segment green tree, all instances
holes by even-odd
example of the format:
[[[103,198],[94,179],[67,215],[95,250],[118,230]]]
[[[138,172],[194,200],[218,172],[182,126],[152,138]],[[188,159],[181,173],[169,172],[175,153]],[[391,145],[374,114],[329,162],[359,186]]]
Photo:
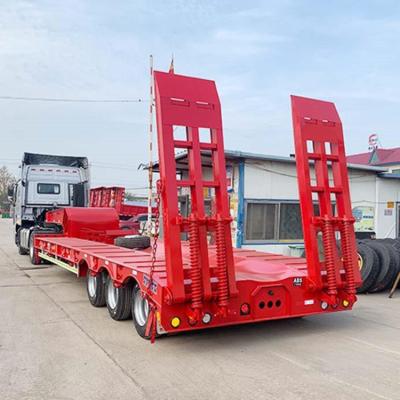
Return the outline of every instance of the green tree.
[[[0,209],[7,211],[9,211],[10,207],[10,204],[8,200],[8,188],[14,184],[16,180],[15,176],[10,172],[6,166],[4,166],[0,168]]]

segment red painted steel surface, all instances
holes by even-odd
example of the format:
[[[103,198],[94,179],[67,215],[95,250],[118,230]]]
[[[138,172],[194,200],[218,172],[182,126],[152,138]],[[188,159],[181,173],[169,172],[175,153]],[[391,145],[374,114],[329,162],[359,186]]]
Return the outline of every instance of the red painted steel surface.
[[[163,224],[165,239],[165,251],[168,287],[171,294],[171,301],[177,303],[184,302],[187,297],[184,286],[181,232],[189,232],[190,268],[190,301],[194,319],[199,317],[205,301],[215,298],[221,313],[225,313],[230,297],[237,295],[234,271],[227,186],[220,103],[215,84],[213,81],[154,71],[156,104],[161,195],[163,207]],[[184,149],[188,152],[189,179],[184,181],[177,179],[175,157],[176,151]],[[191,210],[189,218],[183,218],[178,209],[178,188],[189,187]],[[201,153],[212,151],[212,181],[205,181],[202,175]],[[213,188],[215,192],[215,214],[206,217],[204,205],[204,188]],[[214,230],[216,238],[216,268],[212,271],[207,238],[207,233]],[[184,127],[185,137],[174,137],[175,130]],[[212,287],[211,278],[217,278],[217,284]],[[205,130],[206,138],[201,137],[200,130]]]
[[[301,97],[292,96],[292,109],[298,180],[303,226],[309,276],[309,287],[317,291],[321,291],[329,304],[334,305],[339,302],[340,292],[345,293],[347,300],[353,303],[356,299],[356,287],[362,282],[357,262],[356,244],[355,239],[346,160],[341,120],[333,103]],[[323,255],[320,260],[318,249],[318,236],[322,239],[323,249]],[[335,242],[338,235],[340,236],[340,252]],[[342,267],[346,274],[339,274]],[[321,270],[326,273],[321,276]]]
[[[145,206],[125,204],[124,202],[125,194],[125,187],[98,187],[90,189],[90,196],[89,207],[108,207],[115,208],[118,214],[122,217],[133,217],[139,214],[146,213],[148,210],[146,204]]]
[[[124,199],[125,191],[125,187],[98,187],[90,189],[90,201],[89,203],[90,207],[111,207],[117,210],[118,214],[120,214],[120,209]]]
[[[117,236],[123,236],[134,232],[119,229],[119,218],[115,208],[90,208],[72,207],[70,208],[64,208],[48,211],[46,214],[46,222],[56,224],[63,228],[63,236],[86,239],[97,241],[101,241],[112,244]]]
[[[304,259],[247,250],[233,250],[231,246],[220,106],[214,82],[155,72],[158,134],[165,245],[158,247],[152,283],[150,282],[152,259],[151,249],[144,251],[134,251],[107,244],[59,235],[35,235],[35,250],[65,262],[77,270],[78,276],[84,276],[89,270],[92,275],[106,269],[117,286],[136,281],[144,292],[150,284],[150,293],[156,309],[158,327],[165,333],[266,320],[340,311],[352,308],[356,298],[353,292],[360,279],[354,260],[356,254],[341,123],[333,104],[296,97],[292,98],[294,131],[303,225],[307,254],[307,263]],[[189,181],[176,180],[174,150],[178,147],[189,151]],[[189,218],[183,218],[179,213],[176,190],[182,186],[190,188],[192,206]],[[204,181],[201,173],[200,150],[213,151],[213,181]],[[203,187],[215,188],[216,206],[212,216],[204,215]],[[326,260],[318,260],[317,233],[323,233]],[[207,143],[199,140],[198,128],[211,128],[211,140]],[[173,134],[175,125],[186,126],[186,139],[174,139]],[[333,232],[341,232],[342,256],[337,254]],[[216,245],[207,245],[206,234],[211,231],[216,237]],[[314,191],[321,211],[320,215],[314,215],[313,200]],[[310,161],[315,163],[316,183],[310,179]],[[332,215],[331,194],[336,196],[337,215]],[[327,163],[332,163],[333,184],[329,184]],[[189,232],[189,242],[181,242],[181,232]],[[54,221],[57,217],[63,225],[61,210],[53,213]],[[177,327],[173,327],[172,320],[176,316],[182,323]],[[313,142],[313,150],[307,150],[307,139]],[[330,155],[325,150],[325,142],[330,144]],[[204,322],[205,313],[209,313],[211,320]]]
[[[307,290],[304,284],[307,276],[307,267],[305,259],[247,250],[235,249],[233,253],[238,294],[230,300],[226,315],[222,315],[216,302],[209,301],[204,304],[203,311],[212,314],[212,320],[206,324],[199,320],[194,324],[190,320],[186,303],[171,304],[170,292],[168,289],[166,264],[163,246],[159,246],[152,290],[152,295],[159,314],[159,322],[166,332],[174,332],[275,319],[339,311],[350,309],[341,303],[335,308],[331,307],[322,311],[319,299],[311,292]],[[151,250],[134,251],[102,243],[73,238],[59,237],[42,237],[38,235],[35,239],[35,245],[38,250],[57,257],[75,266],[79,276],[85,276],[88,268],[94,273],[106,269],[118,286],[134,279],[143,290],[148,283],[151,261]],[[188,243],[184,243],[182,247],[184,284],[187,294],[187,301],[190,302],[190,251]],[[216,269],[216,246],[209,246],[210,263]],[[172,317],[180,317],[181,324],[177,329],[171,326]],[[248,304],[249,314],[241,314],[241,304]],[[212,287],[217,285],[216,279],[212,279]]]

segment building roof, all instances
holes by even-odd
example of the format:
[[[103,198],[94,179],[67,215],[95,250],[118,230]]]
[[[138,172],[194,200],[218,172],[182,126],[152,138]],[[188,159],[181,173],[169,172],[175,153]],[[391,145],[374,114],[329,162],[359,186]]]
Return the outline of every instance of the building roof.
[[[233,160],[244,160],[249,159],[263,161],[270,161],[286,163],[295,163],[295,157],[289,157],[273,155],[245,152],[234,150],[225,150],[225,155],[226,159]],[[389,171],[385,168],[366,164],[366,165],[354,163],[350,162],[352,163],[347,163],[348,168],[352,169],[361,170],[365,170],[378,173],[387,172]],[[176,160],[176,166],[178,170],[187,168],[187,151],[182,152],[177,154],[175,158]],[[202,165],[211,165],[210,158],[211,153],[207,154],[202,154]],[[153,166],[155,170],[158,170],[158,161]]]
[[[371,152],[361,153],[347,156],[347,161],[355,164],[372,165],[379,166],[395,164],[400,164],[400,147],[396,147],[398,148],[384,149],[378,148]]]

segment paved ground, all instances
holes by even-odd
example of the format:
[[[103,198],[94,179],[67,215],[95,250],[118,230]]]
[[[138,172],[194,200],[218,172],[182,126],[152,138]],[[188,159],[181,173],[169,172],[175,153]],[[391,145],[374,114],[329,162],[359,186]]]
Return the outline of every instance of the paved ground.
[[[39,269],[31,265],[26,256],[19,256],[12,242],[10,221],[0,220],[0,399],[80,399],[246,399],[349,399],[400,399],[400,291],[395,299],[388,300],[385,295],[362,296],[358,305],[353,312],[206,331],[161,339],[153,345],[137,336],[131,321],[117,322],[108,317],[107,309],[94,309],[87,300],[84,283],[68,272],[53,266],[43,266]]]

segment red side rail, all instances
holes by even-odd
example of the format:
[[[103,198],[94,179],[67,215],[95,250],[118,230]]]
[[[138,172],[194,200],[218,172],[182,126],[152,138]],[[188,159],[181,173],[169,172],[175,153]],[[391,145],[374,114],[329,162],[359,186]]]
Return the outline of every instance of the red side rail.
[[[352,304],[356,299],[356,287],[361,281],[360,274],[357,263],[356,246],[350,197],[342,124],[334,104],[329,102],[300,97],[292,96],[292,110],[299,191],[310,289],[322,291],[324,299],[331,305],[337,305],[340,297],[344,297]],[[323,255],[319,255],[318,246],[318,240],[322,240],[323,248]],[[337,236],[340,240],[340,250],[336,245]]]
[[[154,73],[155,86],[161,191],[163,210],[164,239],[168,286],[172,302],[183,302],[185,298],[184,278],[191,279],[190,292],[191,306],[197,314],[202,307],[203,302],[215,297],[224,314],[230,297],[237,293],[234,271],[230,225],[230,218],[226,182],[226,172],[220,103],[215,84],[213,81],[159,72]],[[189,180],[177,180],[175,157],[176,151],[188,151],[189,167]],[[191,211],[189,218],[183,218],[178,209],[178,189],[182,187],[188,187],[190,191]],[[210,266],[207,239],[207,234],[210,230],[215,232],[217,249],[217,266],[212,270]],[[181,232],[189,232],[190,264],[186,277],[182,260]],[[204,205],[204,188],[211,188],[215,191],[216,209],[212,216],[206,216]],[[210,181],[203,180],[201,156],[205,153],[211,156],[213,175]],[[184,127],[185,138],[174,138],[175,129]],[[208,133],[208,139],[201,138],[200,132],[204,128]],[[211,277],[216,277],[217,287],[213,289],[211,283]]]

